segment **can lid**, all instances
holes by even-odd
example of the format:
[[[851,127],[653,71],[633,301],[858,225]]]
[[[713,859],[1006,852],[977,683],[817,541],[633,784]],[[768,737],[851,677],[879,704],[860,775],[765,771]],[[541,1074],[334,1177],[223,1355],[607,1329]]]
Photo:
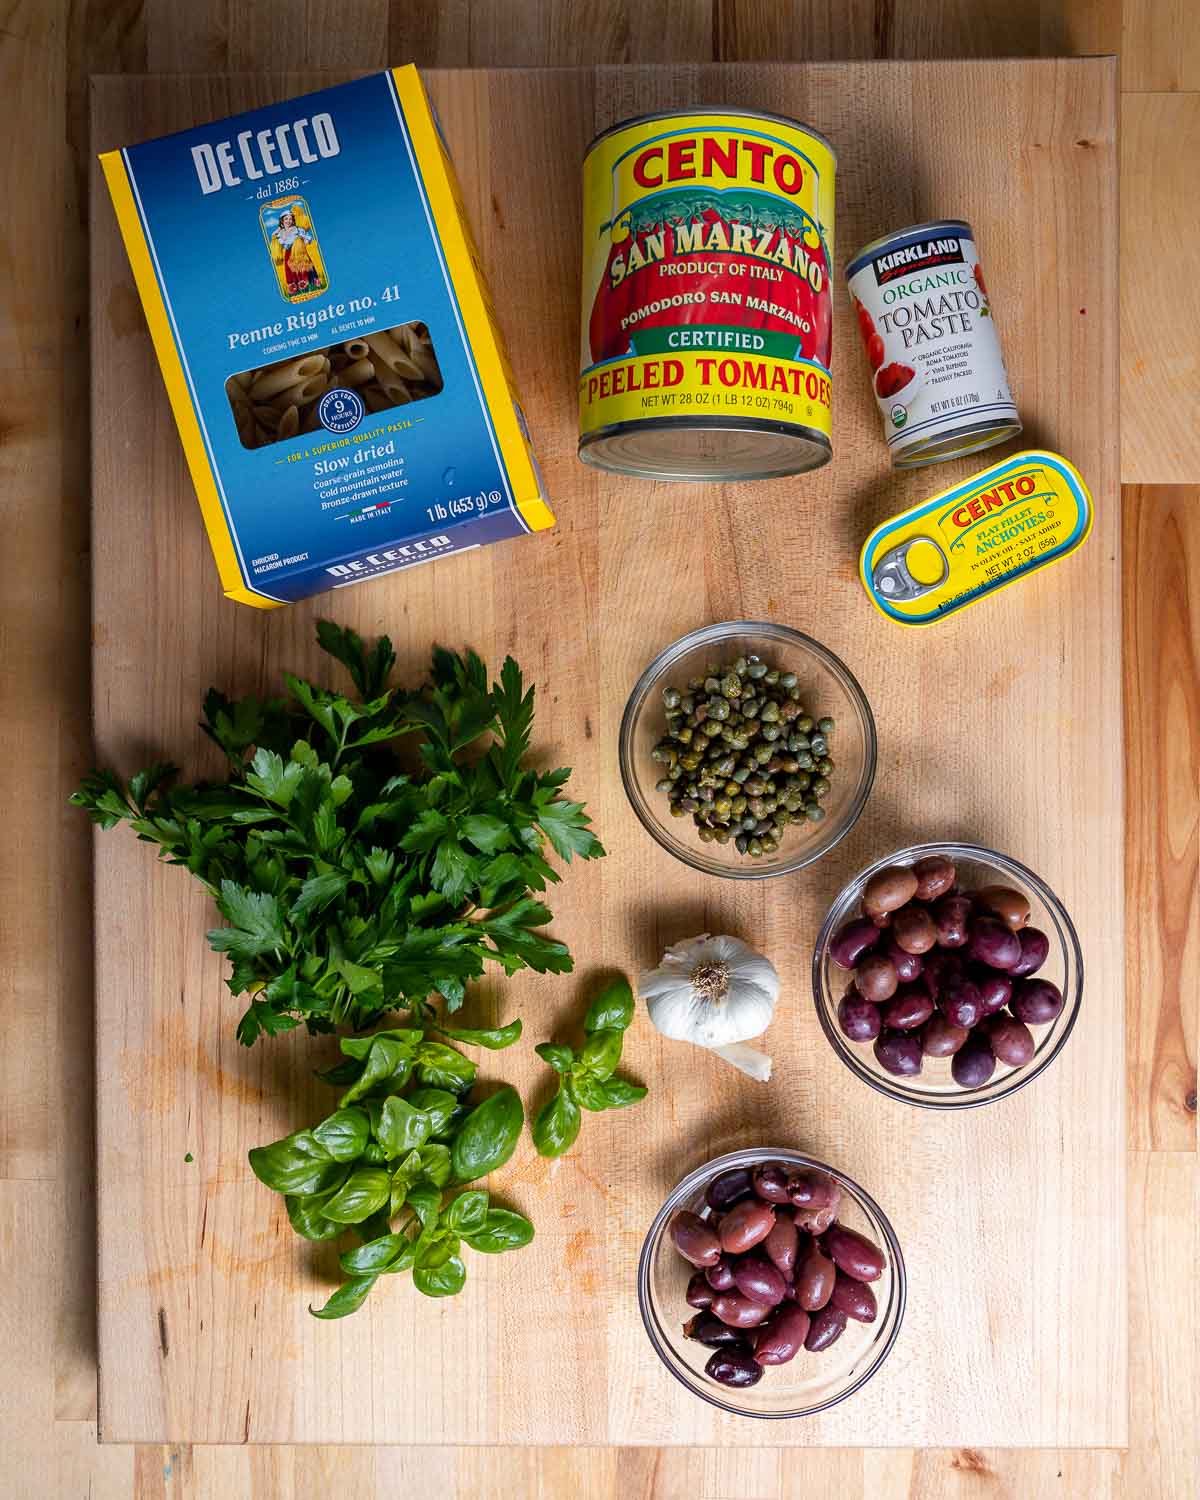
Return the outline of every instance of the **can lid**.
[[[783,124],[801,131],[820,142],[830,153],[836,163],[838,153],[828,137],[810,125],[793,117],[768,111],[751,110],[736,106],[705,105],[692,108],[655,111],[635,115],[619,121],[597,133],[589,142],[584,151],[584,159],[606,138],[629,127],[645,123],[668,120],[685,121],[696,116],[725,116]]]
[[[845,274],[848,279],[858,272],[866,262],[886,247],[900,248],[902,244],[918,242],[923,239],[934,237],[943,232],[963,234],[974,240],[973,230],[967,221],[958,219],[948,219],[911,225],[873,240],[860,249],[848,262]]]
[[[859,560],[860,581],[879,613],[908,627],[931,624],[1072,553],[1083,544],[1091,530],[1093,510],[1090,492],[1075,467],[1060,455],[1044,450],[1027,450],[1004,459],[875,527],[864,543]]]

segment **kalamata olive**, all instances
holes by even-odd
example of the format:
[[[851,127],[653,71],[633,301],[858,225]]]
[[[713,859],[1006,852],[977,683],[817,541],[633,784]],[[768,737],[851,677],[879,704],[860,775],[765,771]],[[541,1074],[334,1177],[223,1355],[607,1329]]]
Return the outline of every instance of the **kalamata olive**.
[[[938,948],[924,956],[922,978],[929,989],[936,1003],[940,995],[941,987],[951,979],[962,975],[964,971],[964,962],[958,953]]]
[[[818,1177],[824,1185],[820,1201],[813,1201],[795,1207],[793,1215],[797,1228],[813,1235],[822,1233],[835,1219],[842,1200],[842,1188],[833,1178]]]
[[[899,866],[892,866],[879,871],[867,881],[863,893],[863,903],[878,910],[894,912],[912,900],[917,890],[918,878],[911,868]]]
[[[1002,885],[990,885],[975,892],[975,898],[979,907],[997,916],[1014,932],[1025,926],[1031,914],[1030,900],[1021,891]]]
[[[1027,1025],[1042,1025],[1053,1021],[1061,1012],[1063,1005],[1063,996],[1058,987],[1051,982],[1040,978],[1024,978],[1016,981],[1010,1006],[1013,1016]]]
[[[1017,962],[1009,971],[1010,975],[1015,978],[1029,977],[1042,967],[1049,953],[1049,941],[1047,935],[1039,929],[1027,926],[1019,931],[1017,935],[1021,945],[1021,954]]]
[[[893,998],[882,1007],[881,1016],[883,1022],[887,1027],[905,1031],[913,1030],[924,1023],[932,1014],[934,1007],[932,998],[926,986],[919,981],[915,983],[901,985]]]
[[[688,1283],[685,1299],[690,1306],[699,1309],[706,1309],[711,1306],[714,1296],[714,1292],[703,1271],[697,1270]]]
[[[1005,1012],[987,1016],[980,1028],[988,1040],[995,1057],[1001,1062],[1012,1067],[1022,1067],[1034,1056],[1036,1045],[1033,1035],[1023,1022]]]
[[[757,1362],[746,1345],[731,1345],[725,1348],[717,1349],[709,1358],[705,1365],[705,1371],[711,1378],[725,1386],[733,1388],[745,1388],[755,1385],[763,1373],[763,1366]]]
[[[940,1057],[950,1056],[957,1052],[967,1040],[969,1033],[968,1029],[953,1024],[940,1012],[935,1012],[921,1029],[919,1035],[923,1051],[927,1056]]]
[[[733,1290],[735,1285],[733,1270],[733,1262],[729,1256],[722,1254],[715,1264],[705,1269],[704,1275],[710,1287],[717,1292],[725,1292]]]
[[[864,998],[852,987],[839,1003],[837,1012],[839,1025],[844,1034],[851,1040],[857,1042],[871,1041],[878,1035],[881,1027],[879,1007]]]
[[[879,940],[879,928],[867,918],[857,918],[843,925],[829,942],[829,954],[831,961],[843,969],[853,969],[858,962]]]
[[[956,878],[956,868],[950,859],[942,855],[928,855],[917,861],[912,868],[917,880],[916,898],[923,901],[934,901],[952,889]]]
[[[786,1289],[786,1278],[767,1258],[755,1254],[742,1257],[734,1263],[734,1273],[737,1289],[744,1297],[763,1306],[772,1307],[784,1300]]]
[[[762,1249],[775,1267],[781,1272],[785,1279],[791,1276],[795,1268],[799,1239],[799,1232],[794,1220],[778,1213],[775,1225],[762,1244]]]
[[[753,1172],[753,1182],[755,1194],[760,1198],[775,1203],[783,1203],[788,1201],[788,1169],[777,1163],[768,1163],[756,1167]]]
[[[771,1321],[757,1332],[754,1343],[754,1359],[760,1366],[784,1364],[790,1361],[802,1348],[810,1326],[810,1315],[796,1304],[788,1303],[778,1311]]]
[[[719,1261],[722,1247],[717,1235],[695,1214],[681,1209],[673,1218],[670,1228],[670,1236],[678,1252],[694,1265],[700,1267],[710,1266]]]
[[[862,997],[877,1004],[887,1001],[895,992],[899,982],[895,968],[889,959],[880,954],[870,954],[860,962],[855,972],[855,983]]]
[[[892,962],[901,983],[909,983],[920,977],[923,971],[924,960],[921,954],[907,951],[898,944],[890,933],[880,951]]]
[[[939,899],[930,910],[937,930],[937,940],[940,946],[953,949],[963,947],[967,941],[967,928],[974,908],[970,898],[961,894],[949,894]]]
[[[980,965],[972,970],[970,976],[978,989],[983,1015],[989,1015],[1001,1009],[1008,1004],[1012,993],[1012,980],[1009,975]]]
[[[922,1068],[922,1045],[914,1035],[899,1031],[883,1031],[875,1041],[873,1049],[876,1059],[886,1071],[896,1076],[913,1076],[919,1074]]]
[[[836,1271],[834,1263],[814,1242],[807,1249],[798,1263],[795,1276],[796,1300],[805,1311],[812,1312],[824,1306],[832,1294]]]
[[[961,976],[944,982],[939,993],[938,1006],[948,1021],[953,1025],[969,1029],[977,1024],[984,1012],[977,985],[968,977]]]
[[[909,905],[895,912],[890,934],[890,940],[907,953],[919,955],[926,953],[935,946],[937,939],[937,929],[933,918],[925,908]]]
[[[954,1055],[951,1065],[952,1076],[960,1087],[970,1089],[981,1087],[991,1078],[995,1068],[995,1058],[986,1036],[978,1028],[972,1032],[964,1046]]]
[[[825,1174],[813,1170],[803,1169],[793,1173],[789,1180],[789,1200],[798,1207],[820,1207],[829,1204],[840,1191],[837,1181]]]
[[[822,1351],[834,1343],[844,1331],[847,1325],[847,1314],[842,1310],[827,1304],[812,1317],[804,1345],[806,1350],[813,1353]]]
[[[720,1346],[741,1342],[741,1336],[737,1329],[720,1321],[710,1310],[699,1313],[683,1325],[683,1333],[686,1338],[711,1346]]]
[[[720,1248],[733,1255],[743,1253],[766,1238],[775,1222],[774,1212],[770,1204],[756,1198],[738,1203],[722,1219],[719,1232],[720,1238]]]
[[[732,1327],[741,1328],[755,1327],[765,1321],[770,1311],[769,1307],[754,1302],[737,1292],[732,1292],[719,1295],[714,1300],[711,1310],[721,1321]]]
[[[750,1196],[753,1192],[752,1174],[749,1168],[737,1167],[721,1172],[709,1182],[706,1192],[706,1198],[709,1205],[722,1213],[739,1201]]]
[[[883,1253],[870,1239],[856,1231],[835,1222],[821,1239],[824,1251],[839,1269],[859,1282],[873,1282],[881,1276],[886,1263]]]
[[[993,968],[1006,971],[1019,959],[1021,951],[1020,943],[1015,933],[999,917],[980,915],[973,918],[969,925],[966,951],[969,958]]]
[[[877,1318],[877,1302],[873,1292],[869,1286],[839,1270],[836,1277],[830,1304],[845,1313],[847,1317],[863,1323],[871,1323]]]
[[[890,927],[893,915],[891,910],[876,906],[865,900],[862,905],[863,915],[872,922],[875,927],[881,931]]]

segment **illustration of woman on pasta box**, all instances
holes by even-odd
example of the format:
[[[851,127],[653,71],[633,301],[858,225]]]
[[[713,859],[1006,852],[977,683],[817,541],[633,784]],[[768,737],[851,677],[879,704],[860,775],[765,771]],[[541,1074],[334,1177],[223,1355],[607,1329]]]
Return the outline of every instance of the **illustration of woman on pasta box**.
[[[275,271],[280,293],[288,302],[300,302],[322,294],[329,287],[307,204],[303,198],[290,196],[265,203],[260,211],[260,222]]]

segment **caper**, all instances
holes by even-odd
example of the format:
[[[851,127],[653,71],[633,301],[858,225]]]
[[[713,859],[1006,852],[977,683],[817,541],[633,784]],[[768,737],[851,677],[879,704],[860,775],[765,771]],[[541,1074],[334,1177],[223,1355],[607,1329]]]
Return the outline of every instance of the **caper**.
[[[805,815],[809,821],[816,822],[820,822],[825,818],[826,814],[825,810],[817,803],[813,802],[805,806]]]
[[[737,835],[735,842],[735,846],[738,852],[742,854],[746,854],[748,849],[748,838],[745,832]]]
[[[761,839],[757,837],[752,837],[749,842],[748,851],[752,857],[757,858],[761,857],[764,851]]]
[[[813,779],[811,789],[814,796],[818,798],[824,797],[830,790],[831,784],[828,779],[822,776],[819,776]]]
[[[829,757],[824,757],[818,763],[817,768],[823,777],[828,777],[834,768],[834,763]]]
[[[763,705],[759,715],[760,721],[764,723],[777,723],[779,720],[779,706],[772,700],[767,700]]]
[[[786,700],[779,705],[779,715],[781,720],[786,723],[790,723],[796,719],[800,712],[799,705],[790,700]]]
[[[732,806],[732,799],[727,795],[722,794],[717,796],[714,800],[713,805],[713,811],[719,816],[724,818],[730,814]]]
[[[788,671],[781,674],[779,680],[779,685],[785,689],[791,689],[797,686],[798,679],[795,673]]]
[[[682,805],[681,801],[675,801],[670,806],[670,812],[673,817],[683,817],[685,810]]]
[[[678,690],[669,686],[663,689],[662,696],[664,704],[667,710],[672,710],[678,707],[681,701],[681,695]]]
[[[777,669],[769,669],[763,679],[768,686],[774,686],[779,685],[780,675]]]
[[[725,697],[713,696],[707,704],[710,719],[718,721],[727,721],[730,716],[730,706],[728,701]]]
[[[740,793],[732,797],[731,804],[731,812],[735,815],[740,816],[745,812],[747,805],[747,797]]]
[[[828,748],[827,742],[824,736],[819,734],[814,734],[811,738],[810,747],[815,755],[819,756],[823,756],[826,752]]]
[[[702,686],[705,693],[714,694],[720,692],[720,679],[715,675],[711,673],[704,679]]]
[[[651,759],[661,764],[671,765],[678,759],[678,751],[674,746],[666,742],[660,742],[651,752]]]
[[[758,715],[760,707],[759,701],[752,697],[748,697],[741,700],[739,705],[740,711],[744,718],[750,719],[754,718]]]
[[[802,733],[810,734],[814,727],[814,722],[809,715],[802,713],[795,720],[797,730]]]
[[[817,727],[822,733],[827,735],[833,732],[835,728],[835,720],[830,717],[823,717],[818,722]]]
[[[715,833],[713,829],[707,825],[701,824],[698,830],[700,840],[707,843],[713,841],[715,837]]]
[[[724,827],[719,827],[716,832],[716,843],[723,845],[728,844],[732,836],[730,830]]]
[[[711,738],[721,735],[722,731],[722,725],[716,717],[705,721],[701,727],[703,734]]]
[[[673,789],[673,783],[670,778],[666,778],[659,780],[656,784],[656,790],[661,793],[670,793]]]
[[[690,744],[694,736],[694,731],[690,725],[684,725],[675,732],[675,738],[681,743],[685,744]]]
[[[739,766],[732,774],[732,780],[743,785],[750,775],[750,769],[744,766]]]
[[[735,673],[729,671],[721,680],[721,691],[727,699],[736,699],[741,696],[742,688],[742,679]]]
[[[763,739],[770,743],[779,739],[782,732],[778,723],[767,723],[762,726],[761,734]]]
[[[754,796],[761,795],[766,789],[768,784],[766,780],[759,775],[755,775],[745,782],[744,787],[747,794]]]
[[[811,752],[807,750],[802,750],[797,753],[796,759],[799,767],[802,771],[811,771],[815,765],[815,759]]]
[[[753,659],[748,662],[747,675],[753,680],[758,681],[766,677],[768,670],[767,664],[757,659]]]

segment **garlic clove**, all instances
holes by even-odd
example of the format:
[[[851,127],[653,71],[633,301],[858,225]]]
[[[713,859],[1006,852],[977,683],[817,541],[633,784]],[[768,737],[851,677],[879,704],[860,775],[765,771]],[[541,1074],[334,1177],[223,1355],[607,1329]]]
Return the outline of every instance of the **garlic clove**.
[[[710,1048],[714,1053],[756,1081],[765,1082],[770,1080],[773,1065],[770,1056],[743,1042]]]

